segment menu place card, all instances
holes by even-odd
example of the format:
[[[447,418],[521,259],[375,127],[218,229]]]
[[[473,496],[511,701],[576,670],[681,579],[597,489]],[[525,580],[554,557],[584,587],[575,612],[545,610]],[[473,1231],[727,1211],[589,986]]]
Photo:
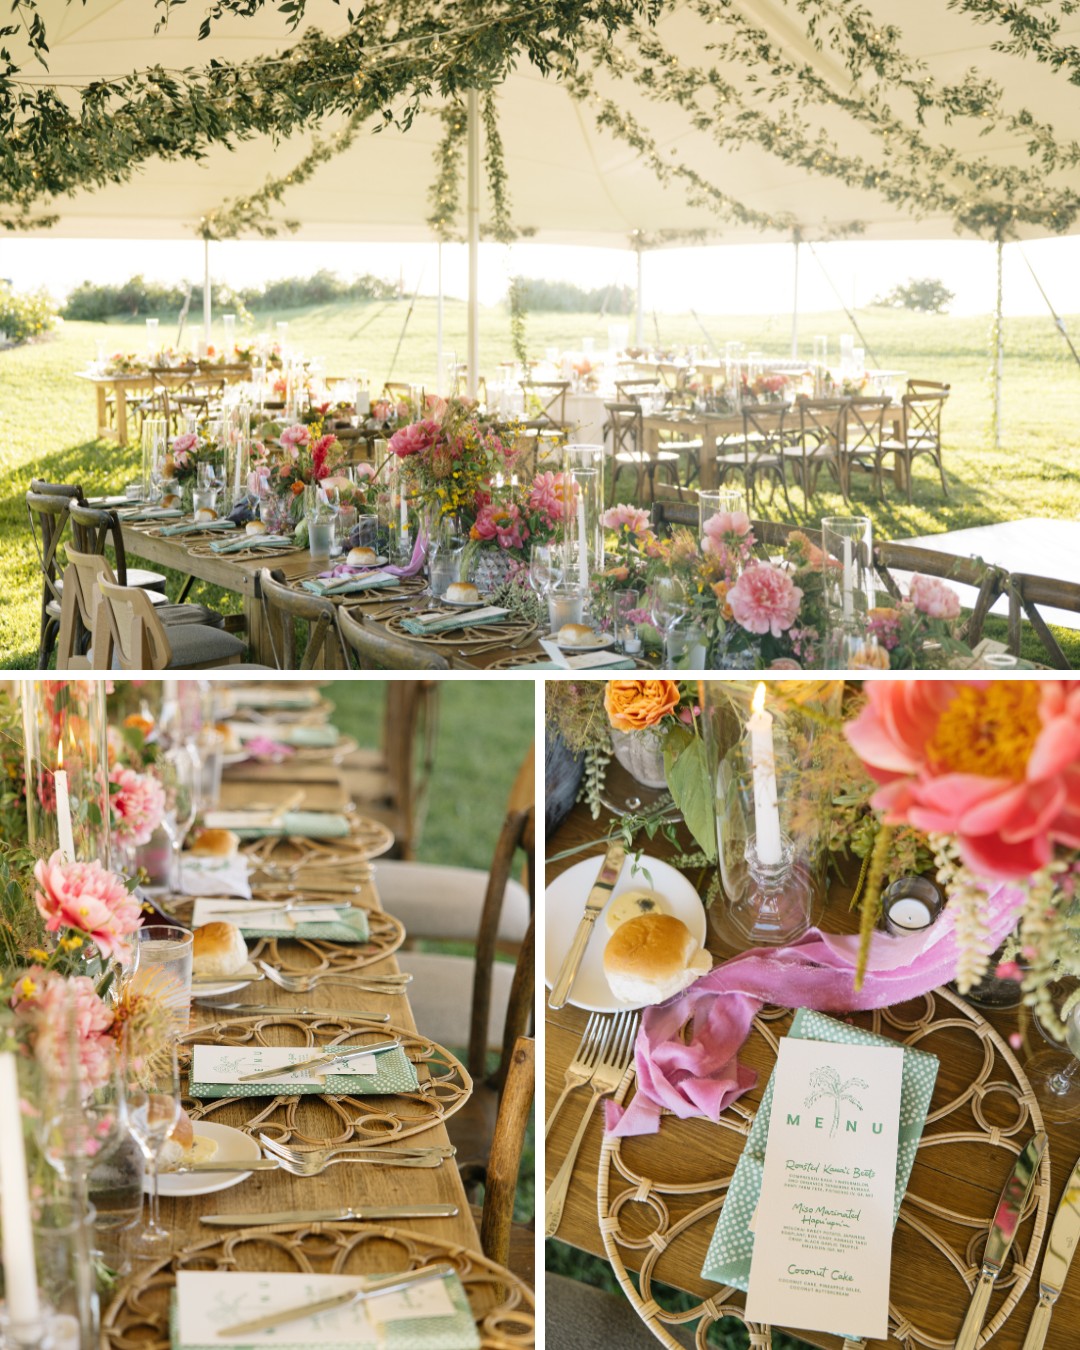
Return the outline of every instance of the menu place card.
[[[361,908],[351,907],[339,910],[332,907],[287,910],[261,901],[241,902],[223,898],[198,898],[193,909],[192,926],[197,928],[209,923],[226,919],[237,926],[244,937],[294,937],[348,943],[363,943],[370,937],[367,913]]]
[[[417,1091],[419,1085],[415,1068],[402,1048],[385,1051],[375,1056],[359,1054],[343,1062],[341,1068],[326,1066],[313,1072],[296,1066],[345,1047],[339,1046],[273,1047],[214,1045],[194,1045],[189,1093],[197,1098],[319,1094],[342,1095],[390,1095]],[[241,1081],[246,1075],[281,1068],[280,1076],[249,1082]]]
[[[171,1313],[172,1350],[201,1350],[270,1345],[276,1350],[478,1350],[480,1339],[464,1288],[456,1274],[334,1309],[307,1318],[291,1320],[267,1331],[222,1337],[221,1329],[329,1298],[363,1286],[364,1280],[352,1276],[299,1273],[261,1273],[179,1270]]]
[[[183,858],[181,891],[185,896],[196,897],[205,895],[238,897],[249,900],[252,894],[249,876],[249,860],[246,855],[239,853],[228,857],[185,854]]]
[[[753,1321],[848,1336],[883,1338],[888,1334],[888,1303],[903,1061],[902,1048],[783,1039],[779,1047],[760,1197],[752,1221],[754,1244],[746,1306],[747,1317]]]

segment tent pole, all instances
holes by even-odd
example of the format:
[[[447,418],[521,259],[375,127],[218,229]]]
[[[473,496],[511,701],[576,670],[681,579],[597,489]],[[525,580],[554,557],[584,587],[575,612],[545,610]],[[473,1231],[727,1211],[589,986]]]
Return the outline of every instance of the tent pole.
[[[1003,236],[999,233],[996,243],[996,299],[994,333],[994,357],[993,436],[995,449],[1001,449],[1001,405],[1003,362]]]
[[[643,297],[643,249],[639,246],[636,251],[636,263],[637,269],[636,292],[635,339],[635,347],[640,350],[644,347],[644,320]]]
[[[799,293],[799,265],[800,257],[799,250],[801,239],[798,229],[793,230],[794,266],[791,341],[791,358],[795,361],[798,357],[798,317],[799,309],[798,305]]]
[[[211,280],[210,267],[209,236],[204,236],[204,278],[203,301],[203,343],[204,353],[210,345],[211,339]]]
[[[436,325],[437,391],[441,396],[444,391],[444,379],[445,375],[443,323],[444,316],[443,273],[443,245],[441,239],[437,246],[437,275],[438,279]]]
[[[478,299],[479,229],[479,185],[480,181],[478,96],[476,89],[469,89],[467,96],[467,226],[468,248],[468,287],[467,392],[470,399],[477,396],[479,373]]]

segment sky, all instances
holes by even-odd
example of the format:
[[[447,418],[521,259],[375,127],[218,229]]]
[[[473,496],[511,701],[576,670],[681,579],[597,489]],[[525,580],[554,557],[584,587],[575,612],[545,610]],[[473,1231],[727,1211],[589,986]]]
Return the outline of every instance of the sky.
[[[666,313],[737,314],[790,313],[794,286],[794,250],[788,245],[735,245],[658,251],[645,256],[645,309]],[[993,308],[995,251],[992,244],[952,240],[939,242],[840,242],[817,246],[817,254],[846,305],[858,308],[911,277],[940,277],[957,296],[950,311],[959,315],[986,314]],[[203,280],[203,245],[196,240],[132,241],[0,238],[0,275],[22,290],[44,286],[59,299],[83,280],[121,282],[138,273],[157,281]],[[324,267],[346,278],[369,271],[430,295],[438,290],[438,256],[434,244],[334,244],[255,240],[222,242],[211,246],[211,269],[215,278],[240,288],[284,276],[306,276]],[[495,304],[503,297],[509,275],[565,279],[590,288],[610,283],[635,285],[635,256],[622,250],[518,244],[509,250],[496,245],[481,245],[481,304]],[[1050,315],[1023,259],[1026,254],[1059,314],[1080,314],[1080,237],[1006,246],[1004,308],[1008,315]],[[839,309],[837,297],[821,267],[804,246],[799,271],[799,309],[807,313]],[[465,246],[455,245],[443,249],[444,294],[464,298],[468,290]]]

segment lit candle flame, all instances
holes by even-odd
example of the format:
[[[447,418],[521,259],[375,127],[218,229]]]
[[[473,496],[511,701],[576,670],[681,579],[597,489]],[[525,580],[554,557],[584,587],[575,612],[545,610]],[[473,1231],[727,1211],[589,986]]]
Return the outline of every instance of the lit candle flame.
[[[57,753],[56,770],[63,770],[63,742],[62,739],[57,742]]]
[[[764,682],[759,682],[754,696],[752,702],[751,707],[753,714],[759,714],[764,711],[766,692],[766,686]]]

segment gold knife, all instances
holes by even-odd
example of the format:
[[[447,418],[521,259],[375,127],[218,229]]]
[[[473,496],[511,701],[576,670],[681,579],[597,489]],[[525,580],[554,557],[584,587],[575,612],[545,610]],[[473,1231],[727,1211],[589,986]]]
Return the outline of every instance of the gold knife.
[[[359,1057],[366,1054],[378,1055],[401,1047],[400,1037],[392,1040],[375,1043],[369,1046],[345,1047],[335,1053],[328,1053],[315,1058],[290,1065],[266,1069],[239,1077],[239,1083],[281,1079],[298,1072],[336,1065],[342,1061]]]
[[[296,1306],[256,1319],[219,1330],[217,1334],[220,1338],[242,1335],[266,1330],[288,1322],[300,1320],[382,1294],[388,1293],[437,1279],[441,1280],[454,1273],[453,1267],[447,1262],[419,1268],[407,1274],[369,1282],[362,1288],[304,1305]]]
[[[625,846],[621,840],[615,840],[610,843],[598,876],[586,900],[584,913],[558,973],[548,1000],[548,1005],[553,1011],[562,1008],[567,1001],[597,919],[607,903],[621,872],[625,857]]]
[[[1080,1236],[1080,1159],[1078,1159],[1067,1182],[1050,1231],[1040,1275],[1038,1304],[1032,1316],[1023,1350],[1041,1350],[1046,1337],[1054,1306],[1063,1288]]]
[[[990,1298],[1038,1177],[1041,1160],[1047,1144],[1046,1133],[1038,1132],[1020,1154],[999,1198],[985,1246],[982,1267],[965,1320],[953,1350],[974,1350],[983,1326]]]

